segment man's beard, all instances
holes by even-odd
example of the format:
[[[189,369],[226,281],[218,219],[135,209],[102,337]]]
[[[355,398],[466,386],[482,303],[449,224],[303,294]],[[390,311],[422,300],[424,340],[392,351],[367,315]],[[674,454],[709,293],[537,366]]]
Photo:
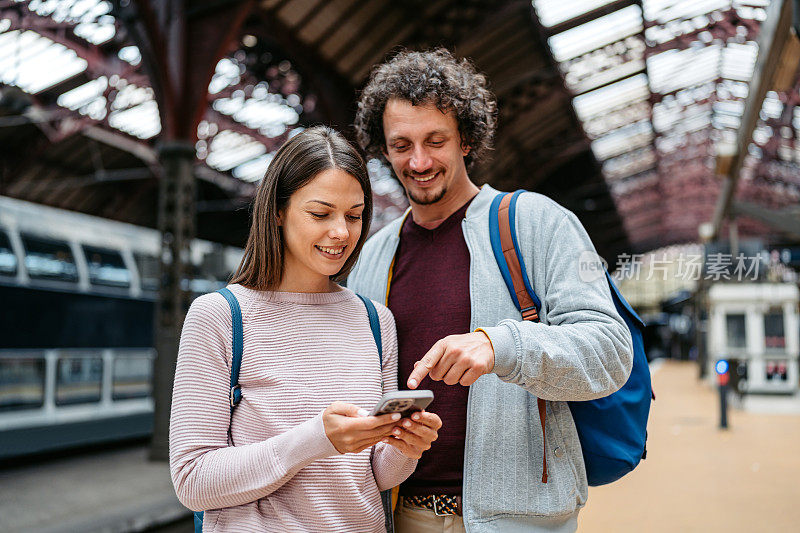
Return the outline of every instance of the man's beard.
[[[430,205],[435,203],[439,201],[443,198],[447,191],[447,187],[443,186],[441,190],[437,192],[435,192],[430,196],[420,197],[415,195],[407,190],[410,201],[418,205]]]
[[[428,191],[424,196],[420,196],[413,193],[410,187],[405,188],[407,194],[411,202],[420,205],[430,205],[438,202],[444,197],[447,191],[447,184],[445,183],[439,191]],[[408,179],[413,182],[413,177],[407,176]]]

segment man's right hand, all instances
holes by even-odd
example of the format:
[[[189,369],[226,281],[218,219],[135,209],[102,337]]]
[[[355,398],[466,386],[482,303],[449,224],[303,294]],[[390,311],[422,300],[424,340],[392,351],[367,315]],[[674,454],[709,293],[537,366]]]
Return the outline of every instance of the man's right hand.
[[[337,401],[328,406],[323,413],[323,422],[326,435],[339,453],[357,453],[379,442],[385,437],[391,434],[393,429],[402,416],[398,413],[375,416],[365,416],[364,410],[355,405]]]

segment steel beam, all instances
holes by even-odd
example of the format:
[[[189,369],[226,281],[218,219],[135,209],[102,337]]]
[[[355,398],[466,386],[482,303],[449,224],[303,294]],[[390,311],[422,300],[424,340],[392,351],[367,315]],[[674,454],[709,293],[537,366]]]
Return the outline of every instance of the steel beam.
[[[790,236],[796,239],[800,239],[800,217],[796,212],[788,210],[777,210],[765,208],[749,202],[741,201],[734,201],[731,207],[731,215],[746,216],[757,220],[780,232]]]
[[[735,152],[732,158],[728,175],[724,179],[722,190],[717,201],[711,223],[712,227],[711,240],[716,239],[720,232],[725,219],[729,214],[748,147],[752,141],[752,137],[758,121],[765,94],[771,86],[774,75],[778,67],[780,55],[785,42],[790,38],[794,38],[791,34],[792,7],[791,0],[773,0],[767,8],[767,17],[762,25],[758,43],[759,53],[737,137]]]

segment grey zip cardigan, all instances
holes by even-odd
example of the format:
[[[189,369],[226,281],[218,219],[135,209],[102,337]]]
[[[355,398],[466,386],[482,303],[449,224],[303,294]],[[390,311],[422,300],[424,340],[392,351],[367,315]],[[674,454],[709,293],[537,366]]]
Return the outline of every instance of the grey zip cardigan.
[[[524,322],[513,304],[492,253],[488,229],[488,209],[497,192],[486,184],[469,206],[461,226],[470,254],[471,329],[482,328],[490,339],[495,352],[494,371],[481,377],[469,388],[463,481],[463,513],[466,530],[472,533],[503,531],[532,531],[571,517],[585,504],[588,490],[580,444],[567,401],[591,400],[611,394],[626,382],[632,365],[632,343],[629,330],[616,311],[604,276],[586,283],[579,275],[580,253],[595,250],[578,217],[546,197],[535,193],[522,193],[517,204],[516,230],[528,275],[541,302],[540,323]],[[403,217],[389,223],[366,242],[360,257],[348,280],[348,288],[380,302],[386,302],[390,271],[399,241]],[[542,484],[542,435],[536,397],[547,399],[546,446],[549,481]],[[435,313],[437,309],[419,309],[420,313]]]

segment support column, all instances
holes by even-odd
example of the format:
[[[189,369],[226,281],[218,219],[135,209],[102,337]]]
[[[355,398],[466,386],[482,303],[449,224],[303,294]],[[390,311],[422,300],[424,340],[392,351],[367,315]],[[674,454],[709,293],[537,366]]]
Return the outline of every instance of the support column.
[[[163,144],[158,150],[163,172],[160,183],[158,221],[162,238],[160,264],[160,277],[159,298],[156,309],[155,344],[157,354],[154,364],[153,394],[155,407],[154,429],[150,452],[151,460],[168,461],[168,440],[171,400],[179,340],[184,318],[190,302],[189,281],[191,277],[190,244],[195,235],[195,211],[196,187],[193,170],[196,153],[192,143],[176,141]]]
[[[699,369],[698,378],[702,380],[706,378],[707,374],[708,356],[707,352],[709,343],[708,335],[710,316],[708,305],[708,283],[705,279],[707,268],[708,245],[704,242],[702,248],[703,252],[702,263],[700,278],[696,287],[694,307],[695,333],[695,341],[697,349],[697,358]],[[703,316],[705,310],[706,321],[705,332],[701,327],[701,323]]]

